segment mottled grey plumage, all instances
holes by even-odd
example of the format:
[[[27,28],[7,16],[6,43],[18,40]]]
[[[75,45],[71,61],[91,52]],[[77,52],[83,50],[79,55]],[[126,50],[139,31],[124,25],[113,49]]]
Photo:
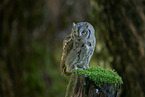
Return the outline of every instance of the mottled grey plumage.
[[[89,68],[89,63],[94,51],[95,47],[96,40],[94,35],[95,33],[94,29],[92,25],[86,22],[82,22],[75,24],[74,22],[73,25],[71,34],[66,37],[63,42],[63,51],[61,61],[61,69],[63,74],[68,76],[69,75],[70,75],[73,70],[76,69],[84,69]]]

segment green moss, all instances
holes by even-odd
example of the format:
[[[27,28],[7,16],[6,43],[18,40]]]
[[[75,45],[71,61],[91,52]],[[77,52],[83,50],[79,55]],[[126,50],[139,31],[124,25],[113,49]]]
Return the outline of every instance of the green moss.
[[[74,70],[74,73],[80,74],[85,76],[89,78],[93,81],[95,81],[96,85],[101,86],[104,84],[122,84],[123,82],[121,77],[115,72],[111,70],[102,69],[101,67],[91,67],[85,70],[81,70],[77,69],[79,70]]]

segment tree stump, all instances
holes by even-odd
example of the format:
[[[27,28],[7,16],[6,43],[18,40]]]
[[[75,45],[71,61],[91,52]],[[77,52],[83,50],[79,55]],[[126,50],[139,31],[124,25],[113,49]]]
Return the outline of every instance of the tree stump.
[[[97,67],[91,67],[93,68],[89,68],[85,70],[75,70],[71,76],[70,82],[69,82],[66,93],[66,97],[118,97],[118,96],[122,82],[122,78],[115,72],[110,70],[106,70],[99,67],[95,68]]]

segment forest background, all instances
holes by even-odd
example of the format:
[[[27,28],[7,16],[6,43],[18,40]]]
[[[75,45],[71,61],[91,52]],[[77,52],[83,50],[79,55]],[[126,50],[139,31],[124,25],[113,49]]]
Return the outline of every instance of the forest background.
[[[65,78],[66,77],[61,76],[60,66],[60,62],[62,51],[62,41],[67,35],[71,33],[72,22],[78,23],[79,22],[86,21],[90,23],[94,26],[96,33],[96,46],[95,51],[90,63],[90,66],[100,66],[106,69],[113,69],[118,72],[119,75],[122,76],[124,84],[121,86],[120,97],[145,97],[145,54],[145,0],[1,0],[0,3],[0,97],[65,97],[66,87],[69,81],[69,77]]]

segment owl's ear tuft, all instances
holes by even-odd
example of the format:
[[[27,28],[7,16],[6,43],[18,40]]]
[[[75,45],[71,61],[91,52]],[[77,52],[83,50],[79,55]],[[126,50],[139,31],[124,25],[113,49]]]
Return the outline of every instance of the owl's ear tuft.
[[[86,25],[86,28],[88,28],[88,23],[84,24]]]
[[[76,25],[73,21],[73,29]]]

